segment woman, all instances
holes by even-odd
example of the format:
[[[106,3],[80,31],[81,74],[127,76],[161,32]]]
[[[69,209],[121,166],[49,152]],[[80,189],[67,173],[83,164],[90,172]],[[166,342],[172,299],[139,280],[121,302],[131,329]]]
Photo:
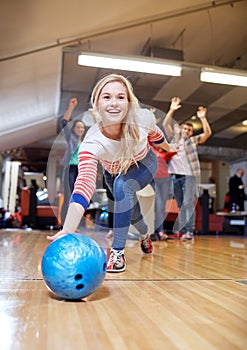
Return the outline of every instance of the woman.
[[[61,212],[61,220],[63,225],[68,207],[71,194],[73,190],[75,181],[78,174],[78,150],[84,136],[86,128],[84,123],[78,119],[74,119],[73,122],[70,122],[72,113],[77,104],[77,98],[71,98],[69,104],[68,108],[62,120],[63,131],[67,144],[65,154],[63,160],[64,169],[63,170],[62,182],[63,186],[64,198],[63,206]]]
[[[157,127],[153,113],[148,110],[140,108],[138,101],[133,92],[130,82],[122,75],[111,74],[98,81],[91,95],[92,112],[97,118],[98,122],[90,128],[81,144],[79,152],[79,173],[77,178],[63,229],[53,236],[47,238],[52,241],[61,236],[70,232],[75,232],[94,192],[96,179],[98,161],[100,161],[104,170],[104,178],[114,197],[114,235],[107,267],[107,272],[120,272],[126,270],[126,262],[124,251],[130,224],[134,226],[140,234],[140,245],[144,254],[153,254],[153,248],[147,226],[143,219],[136,193],[152,181],[157,170],[157,159],[150,147],[148,141],[159,144],[164,150],[169,150],[169,145],[165,140],[163,132]]]

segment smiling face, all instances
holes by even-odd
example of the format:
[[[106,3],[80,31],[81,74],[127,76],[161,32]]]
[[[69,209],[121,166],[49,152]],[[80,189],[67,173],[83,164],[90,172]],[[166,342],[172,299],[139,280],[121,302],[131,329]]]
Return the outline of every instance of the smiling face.
[[[99,96],[97,103],[97,108],[102,118],[102,122],[106,125],[113,124],[117,124],[122,122],[126,116],[128,111],[129,105],[128,94],[127,89],[123,83],[116,81],[108,82],[102,89]]]
[[[77,121],[74,126],[73,130],[75,134],[79,137],[83,136],[85,132],[85,127],[84,123],[83,123],[79,121]]]
[[[181,134],[183,138],[187,138],[192,136],[193,134],[193,126],[192,126],[189,124],[183,124],[181,128]]]

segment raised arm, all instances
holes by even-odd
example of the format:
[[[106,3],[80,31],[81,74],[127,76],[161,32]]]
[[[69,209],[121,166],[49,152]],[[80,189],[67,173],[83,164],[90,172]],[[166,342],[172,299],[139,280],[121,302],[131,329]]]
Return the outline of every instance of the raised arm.
[[[68,108],[66,112],[63,117],[64,120],[69,121],[71,118],[72,113],[77,104],[77,99],[75,98],[71,98],[69,104]]]
[[[198,117],[201,121],[203,129],[203,133],[201,134],[200,135],[200,139],[199,143],[203,143],[211,136],[212,132],[211,128],[209,124],[206,116],[207,112],[207,110],[205,107],[201,106],[199,108],[198,106],[197,115]]]
[[[163,127],[168,138],[171,138],[173,134],[173,129],[171,123],[172,118],[176,111],[181,108],[181,99],[178,97],[173,97],[171,100],[170,108],[163,121]]]

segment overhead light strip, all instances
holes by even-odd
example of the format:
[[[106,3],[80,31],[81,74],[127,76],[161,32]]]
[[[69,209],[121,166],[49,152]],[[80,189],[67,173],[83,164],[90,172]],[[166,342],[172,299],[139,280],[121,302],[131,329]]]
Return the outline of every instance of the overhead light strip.
[[[179,63],[159,58],[138,56],[126,56],[106,55],[106,54],[82,52],[78,57],[78,64],[84,66],[109,69],[129,71],[161,75],[174,76],[179,77],[182,73],[182,68],[191,67],[197,68],[201,70],[200,79],[203,83],[204,82],[236,86],[247,87],[247,72],[237,70],[218,67],[203,67],[199,65],[186,62],[181,62]]]
[[[173,76],[181,76],[182,66],[178,64],[169,63],[161,59],[136,57],[123,57],[110,55],[92,54],[84,53],[80,53],[78,59],[78,64],[85,66],[110,69],[114,69],[130,71],[146,73],[153,74]]]
[[[201,69],[200,79],[202,82],[206,82],[220,84],[232,85],[236,86],[247,87],[247,73],[241,72],[236,70],[230,69],[212,68],[206,67]]]

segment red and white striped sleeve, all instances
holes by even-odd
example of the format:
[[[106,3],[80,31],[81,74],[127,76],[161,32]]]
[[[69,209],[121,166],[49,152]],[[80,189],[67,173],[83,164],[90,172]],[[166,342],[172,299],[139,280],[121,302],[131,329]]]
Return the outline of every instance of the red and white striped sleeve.
[[[98,160],[94,154],[85,151],[81,151],[78,155],[79,159],[78,174],[74,187],[74,190],[70,202],[75,202],[83,206],[86,211],[96,187],[97,168]]]
[[[163,142],[165,139],[164,134],[160,128],[156,125],[155,128],[155,130],[150,131],[148,137],[148,141],[154,143],[158,144]]]

